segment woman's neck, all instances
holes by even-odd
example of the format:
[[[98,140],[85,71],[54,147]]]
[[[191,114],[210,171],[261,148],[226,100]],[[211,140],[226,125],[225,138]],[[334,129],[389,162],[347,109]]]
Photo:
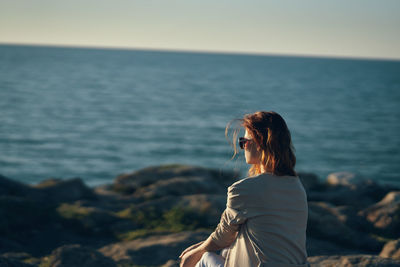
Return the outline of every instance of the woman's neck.
[[[260,164],[259,167],[260,165],[260,174],[267,174],[274,175],[274,173],[273,173],[269,171],[268,172],[264,165]]]
[[[261,173],[266,173],[267,172],[265,166],[262,164],[260,164],[260,169]]]

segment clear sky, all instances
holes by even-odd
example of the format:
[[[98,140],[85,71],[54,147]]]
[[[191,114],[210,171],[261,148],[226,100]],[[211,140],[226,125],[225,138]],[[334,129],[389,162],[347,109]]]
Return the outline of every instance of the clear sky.
[[[334,0],[330,1],[320,0],[281,0],[277,1],[255,0],[106,0],[0,0],[0,43],[40,44],[151,49],[161,49],[274,54],[317,55],[332,56],[400,59],[400,0]]]

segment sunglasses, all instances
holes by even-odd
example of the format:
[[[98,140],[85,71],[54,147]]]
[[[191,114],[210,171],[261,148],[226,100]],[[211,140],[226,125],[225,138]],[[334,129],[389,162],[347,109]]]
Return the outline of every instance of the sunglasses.
[[[245,137],[240,137],[239,140],[239,145],[241,149],[244,149],[246,143],[250,141],[252,141],[252,140],[244,138]]]

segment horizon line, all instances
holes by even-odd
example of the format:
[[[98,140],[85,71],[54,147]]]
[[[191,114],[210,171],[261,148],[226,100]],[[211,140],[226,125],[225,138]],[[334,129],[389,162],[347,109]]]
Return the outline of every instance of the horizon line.
[[[4,45],[19,46],[34,46],[43,47],[66,48],[72,48],[108,50],[119,50],[142,51],[167,52],[183,53],[206,54],[238,55],[251,56],[260,56],[283,57],[317,58],[324,59],[353,60],[365,60],[388,61],[400,61],[400,56],[399,58],[377,57],[353,56],[334,55],[314,54],[283,53],[252,52],[240,51],[233,51],[211,50],[202,50],[179,48],[156,48],[116,46],[104,46],[72,44],[53,44],[31,43],[25,43],[3,42],[0,41],[0,46]]]

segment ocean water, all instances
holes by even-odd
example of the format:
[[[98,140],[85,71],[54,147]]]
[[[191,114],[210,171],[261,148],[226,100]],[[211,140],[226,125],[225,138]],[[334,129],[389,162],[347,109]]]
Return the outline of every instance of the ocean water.
[[[331,172],[348,171],[386,183],[400,183],[400,61],[367,60],[199,53],[77,48],[0,45],[0,173],[15,180],[33,184],[50,177],[66,178],[80,177],[90,185],[109,183],[118,175],[152,165],[179,163],[224,169],[246,170],[243,155],[231,161],[232,150],[224,135],[225,126],[231,120],[259,110],[274,110],[284,117],[291,131],[297,158],[296,170],[316,173],[322,180]]]

